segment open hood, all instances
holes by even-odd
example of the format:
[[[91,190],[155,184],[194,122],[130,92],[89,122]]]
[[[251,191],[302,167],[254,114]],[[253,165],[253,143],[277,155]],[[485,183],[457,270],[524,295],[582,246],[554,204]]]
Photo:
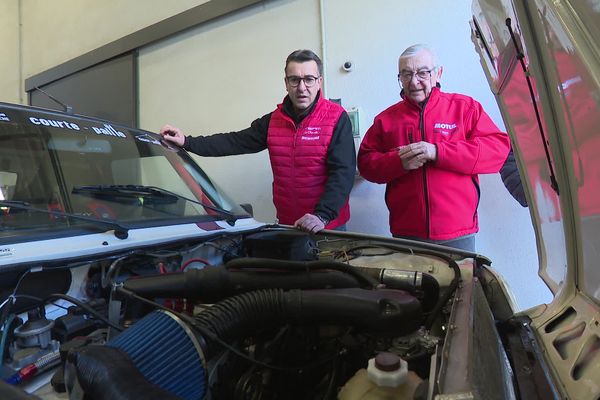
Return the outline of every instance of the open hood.
[[[600,2],[590,0],[544,1],[475,0],[473,4],[472,37],[491,88],[495,95],[512,142],[528,201],[532,220],[536,232],[541,276],[555,295],[554,301],[546,308],[537,309],[532,318],[556,373],[572,398],[586,398],[598,388],[592,367],[600,364],[598,349],[600,343],[597,316],[600,297],[600,271],[598,255],[600,248],[600,134]]]

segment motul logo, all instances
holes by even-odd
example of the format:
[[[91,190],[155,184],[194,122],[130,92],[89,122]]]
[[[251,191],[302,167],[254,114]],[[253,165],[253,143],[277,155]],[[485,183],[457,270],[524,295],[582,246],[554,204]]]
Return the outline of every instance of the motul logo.
[[[434,125],[434,129],[443,129],[447,130],[456,129],[457,125],[455,124],[441,123],[437,123]]]

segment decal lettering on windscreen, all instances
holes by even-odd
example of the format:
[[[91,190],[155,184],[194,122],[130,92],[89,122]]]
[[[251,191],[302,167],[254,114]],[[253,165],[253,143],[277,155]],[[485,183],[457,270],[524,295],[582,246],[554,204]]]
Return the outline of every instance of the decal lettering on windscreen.
[[[10,121],[10,120],[6,114],[4,113],[0,113],[0,121]]]
[[[40,125],[66,129],[75,130],[79,131],[81,128],[77,124],[65,121],[33,117],[29,117],[29,121],[35,125]]]
[[[121,138],[125,138],[127,137],[125,133],[116,129],[112,125],[105,123],[101,127],[95,126],[81,126],[76,123],[63,120],[35,117],[28,117],[28,121],[35,125],[51,127],[62,129],[78,131],[92,131],[98,135],[111,136]]]
[[[104,124],[102,128],[94,127],[92,127],[93,131],[98,134],[113,136],[124,138],[127,136],[122,132],[117,130],[109,124]]]
[[[161,141],[149,135],[144,133],[145,134],[136,135],[135,138],[140,141],[157,145],[161,145]]]
[[[179,151],[179,148],[173,146],[168,142],[162,139],[155,137],[148,133],[143,133],[135,135],[135,139],[149,144],[158,145],[169,151],[175,152]]]
[[[13,249],[9,247],[2,247],[4,248],[0,248],[0,258],[5,257],[13,256]]]

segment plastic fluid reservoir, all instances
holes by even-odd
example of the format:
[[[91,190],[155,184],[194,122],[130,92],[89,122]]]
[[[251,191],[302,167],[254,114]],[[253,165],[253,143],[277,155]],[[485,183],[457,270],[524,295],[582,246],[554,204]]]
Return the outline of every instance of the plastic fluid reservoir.
[[[413,372],[408,370],[407,362],[395,354],[391,353],[381,352],[376,357],[369,360],[367,369],[360,369],[344,386],[340,391],[338,395],[338,400],[395,400],[412,399],[417,386],[423,381]]]

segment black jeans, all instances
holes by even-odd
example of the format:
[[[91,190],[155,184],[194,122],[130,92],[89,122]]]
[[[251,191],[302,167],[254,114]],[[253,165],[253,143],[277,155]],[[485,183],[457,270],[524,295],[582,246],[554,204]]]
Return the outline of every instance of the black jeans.
[[[402,238],[421,241],[424,242],[442,245],[459,249],[468,251],[475,252],[475,235],[469,235],[460,237],[455,239],[447,240],[430,240],[414,237],[409,237],[393,235],[397,238]]]

